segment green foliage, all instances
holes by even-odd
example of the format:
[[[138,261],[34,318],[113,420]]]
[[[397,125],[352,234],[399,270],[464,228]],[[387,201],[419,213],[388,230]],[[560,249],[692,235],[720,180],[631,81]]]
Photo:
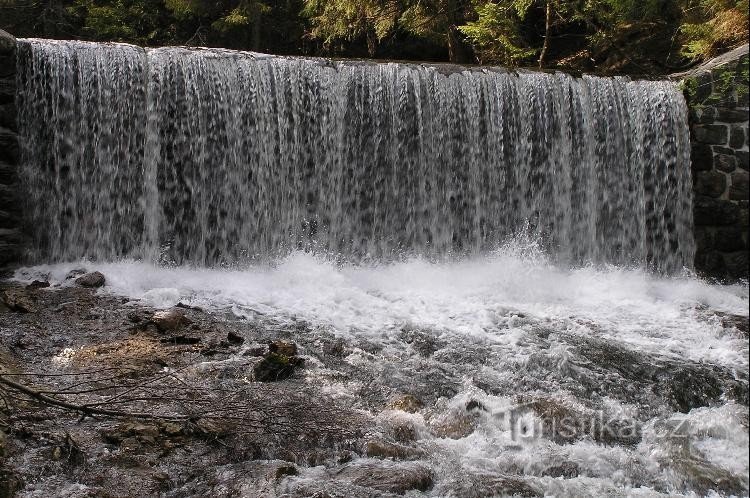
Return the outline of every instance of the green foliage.
[[[680,27],[680,32],[682,36],[682,54],[692,59],[704,59],[733,46],[748,40],[748,0],[687,0],[684,9],[685,14],[683,22]]]
[[[148,45],[160,38],[160,32],[166,28],[157,21],[162,15],[163,8],[160,2],[156,1],[128,0],[117,0],[113,2],[99,2],[92,0],[76,0],[69,10],[72,15],[77,15],[83,18],[83,31],[95,40],[120,41],[125,41]]]
[[[497,3],[486,2],[476,6],[477,20],[469,22],[459,28],[476,49],[481,62],[508,65],[515,65],[522,61],[532,58],[538,51],[526,45],[519,32],[519,21],[524,19],[534,0],[517,0]]]
[[[188,44],[259,50],[273,53],[352,56],[367,53],[371,56],[402,58],[404,53],[419,58],[420,48],[433,47],[427,56],[457,61],[515,65],[536,63],[593,72],[626,71],[655,74],[676,71],[687,62],[704,59],[748,40],[748,0],[216,0],[0,0],[0,26],[16,35],[122,41],[147,45]]]

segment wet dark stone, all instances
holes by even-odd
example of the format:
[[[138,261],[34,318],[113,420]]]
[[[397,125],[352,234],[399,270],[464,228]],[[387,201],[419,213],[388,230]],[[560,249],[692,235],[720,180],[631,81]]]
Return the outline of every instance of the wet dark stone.
[[[578,465],[574,462],[567,461],[557,465],[548,467],[542,472],[542,476],[556,477],[562,477],[568,479],[578,477],[579,473],[579,469]]]
[[[726,265],[723,256],[719,251],[711,250],[704,250],[700,251],[697,251],[695,258],[695,269],[702,275],[712,277],[723,277],[726,273]]]
[[[713,169],[713,152],[710,145],[702,144],[693,144],[691,150],[691,159],[692,169],[695,171],[708,171]]]
[[[522,477],[487,475],[466,475],[461,477],[461,480],[450,486],[452,492],[451,496],[455,496],[463,498],[508,497],[521,497],[525,498],[542,497],[544,493],[525,481]]]
[[[274,341],[269,343],[268,348],[270,353],[274,353],[288,357],[292,357],[297,355],[298,349],[296,344],[292,342],[282,341]]]
[[[693,409],[720,403],[725,395],[747,406],[748,400],[748,379],[736,380],[734,373],[720,366],[694,363],[686,360],[679,362],[641,352],[635,352],[613,342],[577,336],[573,343],[578,342],[578,357],[574,362],[582,362],[579,367],[604,374],[608,376],[615,372],[620,379],[619,384],[630,383],[629,390],[623,390],[623,395],[634,391],[660,398],[674,410],[686,413]],[[612,392],[618,389],[616,378],[610,378]],[[583,380],[592,380],[582,376]],[[616,391],[609,394],[616,396]]]
[[[742,148],[745,143],[745,128],[738,126],[732,126],[731,129],[729,142],[729,146],[735,149]]]
[[[426,467],[420,464],[412,463],[403,463],[385,466],[375,463],[370,464],[350,465],[333,472],[336,477],[350,480],[355,485],[369,488],[384,492],[399,494],[404,494],[409,491],[415,490],[424,492],[429,490],[433,485],[433,479],[432,472]]]
[[[5,128],[9,130],[16,131],[17,129],[17,111],[14,103],[8,103],[0,105],[0,127]]]
[[[718,250],[725,252],[731,252],[741,250],[745,248],[745,242],[743,238],[743,228],[721,228],[716,230],[713,236],[713,247]]]
[[[720,171],[730,173],[736,169],[737,165],[737,160],[734,153],[728,154],[719,153],[715,155],[713,161],[715,168]]]
[[[750,265],[748,251],[745,250],[736,252],[723,254],[726,267],[726,275],[730,281],[735,281],[739,279],[747,279],[750,273],[749,269]]]
[[[75,283],[83,287],[92,288],[96,288],[104,286],[106,282],[104,275],[100,272],[96,271],[80,276],[75,279]]]
[[[739,206],[733,202],[715,199],[706,196],[698,195],[694,202],[694,221],[697,226],[728,226],[736,224],[739,219]]]
[[[239,345],[240,344],[244,343],[245,339],[241,336],[231,331],[227,333],[227,341],[231,344]]]
[[[37,306],[33,298],[25,291],[9,289],[0,294],[0,297],[3,302],[10,310],[22,313],[33,313],[37,311]]]
[[[27,289],[35,290],[34,289],[46,288],[50,287],[50,283],[47,281],[35,280],[26,286]]]
[[[16,59],[15,54],[8,54],[4,55],[0,55],[0,78],[11,78],[15,76],[16,72]]]
[[[466,411],[473,411],[475,410],[480,411],[488,411],[486,407],[480,402],[475,400],[471,400],[467,403],[466,407]]]
[[[83,268],[77,268],[68,272],[67,276],[66,274],[65,280],[68,280],[76,278],[87,273],[87,270]]]
[[[690,109],[690,122],[697,124],[710,124],[714,122],[716,118],[717,112],[716,108],[703,106],[705,107],[694,107]]]
[[[735,171],[731,176],[731,184],[729,190],[729,198],[732,200],[748,200],[750,197],[750,173],[743,170]]]
[[[713,76],[710,71],[705,71],[695,77],[695,92],[691,99],[692,102],[700,104],[707,100],[713,92]]]
[[[750,151],[735,151],[735,157],[737,158],[738,166],[747,172],[750,168]]]
[[[259,363],[254,366],[253,371],[255,380],[261,382],[270,382],[282,380],[290,377],[297,368],[304,365],[304,359],[297,357],[289,357],[281,354],[270,352]]]
[[[750,114],[747,109],[738,109],[718,108],[717,111],[716,119],[723,122],[732,123],[738,123],[747,122]]]
[[[695,125],[693,128],[693,134],[696,141],[701,143],[721,145],[726,144],[728,139],[728,130],[726,125],[716,124],[708,124],[704,125]]]
[[[702,171],[697,173],[696,176],[695,191],[699,194],[708,196],[714,198],[718,198],[723,194],[726,189],[727,183],[726,175],[720,172],[712,170],[713,171]]]
[[[18,161],[19,151],[18,141],[15,132],[12,131],[5,128],[0,128],[0,160],[13,164],[14,164]]]
[[[437,338],[434,331],[425,331],[414,329],[403,329],[399,335],[400,340],[408,344],[419,354],[424,357],[428,357],[432,355],[437,351],[445,347],[446,343]]]
[[[4,30],[0,29],[0,54],[5,55],[9,54],[15,51],[17,44],[16,38],[12,35]]]
[[[16,87],[14,79],[0,79],[0,104],[6,104],[14,102],[15,96]]]

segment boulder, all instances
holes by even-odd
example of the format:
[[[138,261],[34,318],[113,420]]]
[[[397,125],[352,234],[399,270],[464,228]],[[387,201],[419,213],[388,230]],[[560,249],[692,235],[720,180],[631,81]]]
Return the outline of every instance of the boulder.
[[[271,382],[285,379],[290,377],[297,368],[304,365],[304,359],[294,356],[288,356],[278,353],[270,352],[257,364],[253,368],[254,377],[256,381],[265,382]]]
[[[296,356],[298,351],[297,345],[292,342],[277,340],[269,343],[269,349],[270,353],[275,353],[289,357]]]
[[[2,300],[10,310],[23,313],[32,313],[37,311],[34,301],[29,294],[21,290],[5,290],[2,295]]]
[[[403,494],[413,490],[425,492],[433,486],[433,476],[431,471],[423,465],[415,463],[403,463],[386,465],[374,463],[350,465],[344,467],[335,472],[336,479],[346,479],[355,485],[369,488],[388,493]]]
[[[27,289],[33,290],[37,289],[50,287],[50,283],[47,281],[37,280],[35,280],[26,286]]]
[[[177,331],[192,323],[179,308],[173,308],[169,310],[159,311],[152,316],[151,321],[156,327],[158,331],[164,333]]]
[[[380,440],[372,440],[367,442],[365,452],[368,457],[383,458],[398,460],[408,460],[421,458],[426,455],[422,450],[403,445],[388,442]]]
[[[95,271],[93,272],[87,273],[79,277],[75,278],[75,283],[83,287],[92,288],[96,288],[101,287],[105,285],[106,280],[104,276],[101,272]]]
[[[422,408],[423,404],[418,398],[410,394],[404,394],[390,401],[387,406],[391,409],[395,410],[399,410],[410,413],[415,413]]]

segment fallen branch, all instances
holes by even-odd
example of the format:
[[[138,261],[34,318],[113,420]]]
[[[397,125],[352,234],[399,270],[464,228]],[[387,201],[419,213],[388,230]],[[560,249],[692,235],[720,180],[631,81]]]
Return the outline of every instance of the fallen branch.
[[[14,390],[22,393],[40,402],[45,404],[78,412],[87,415],[103,415],[115,417],[140,418],[143,419],[176,421],[188,421],[196,419],[192,417],[177,415],[162,415],[150,413],[129,412],[123,411],[76,404],[64,401],[47,395],[39,391],[9,379],[0,374],[0,383]]]

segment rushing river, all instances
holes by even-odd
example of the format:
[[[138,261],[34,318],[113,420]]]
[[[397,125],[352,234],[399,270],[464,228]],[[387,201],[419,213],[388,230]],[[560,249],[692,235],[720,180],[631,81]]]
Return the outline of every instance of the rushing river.
[[[273,265],[241,271],[158,267],[138,262],[86,264],[107,274],[106,290],[161,309],[181,303],[229,313],[250,323],[273,322],[297,331],[292,337],[309,356],[303,380],[337,401],[369,413],[374,409],[370,397],[408,393],[423,401],[424,407],[413,414],[398,410],[377,412],[374,433],[393,441],[393,427],[412,426],[417,436],[405,444],[416,452],[411,459],[433,471],[436,483],[423,495],[441,497],[503,496],[517,492],[521,496],[746,496],[748,488],[748,335],[722,323],[722,314],[747,316],[748,286],[717,286],[689,276],[658,277],[639,270],[589,267],[571,270],[555,267],[529,246],[514,246],[484,257],[442,264],[419,260],[381,265],[338,265],[298,252]],[[314,491],[336,496],[381,496],[376,491],[355,488],[318,465],[285,482],[280,496],[314,496]],[[319,352],[319,342],[333,338],[343,341],[349,353],[333,371]],[[28,280],[43,274],[60,283],[75,265],[62,264],[26,269],[17,276]],[[357,458],[349,468],[371,465],[373,459]],[[243,477],[231,475],[232,486],[240,486]]]

